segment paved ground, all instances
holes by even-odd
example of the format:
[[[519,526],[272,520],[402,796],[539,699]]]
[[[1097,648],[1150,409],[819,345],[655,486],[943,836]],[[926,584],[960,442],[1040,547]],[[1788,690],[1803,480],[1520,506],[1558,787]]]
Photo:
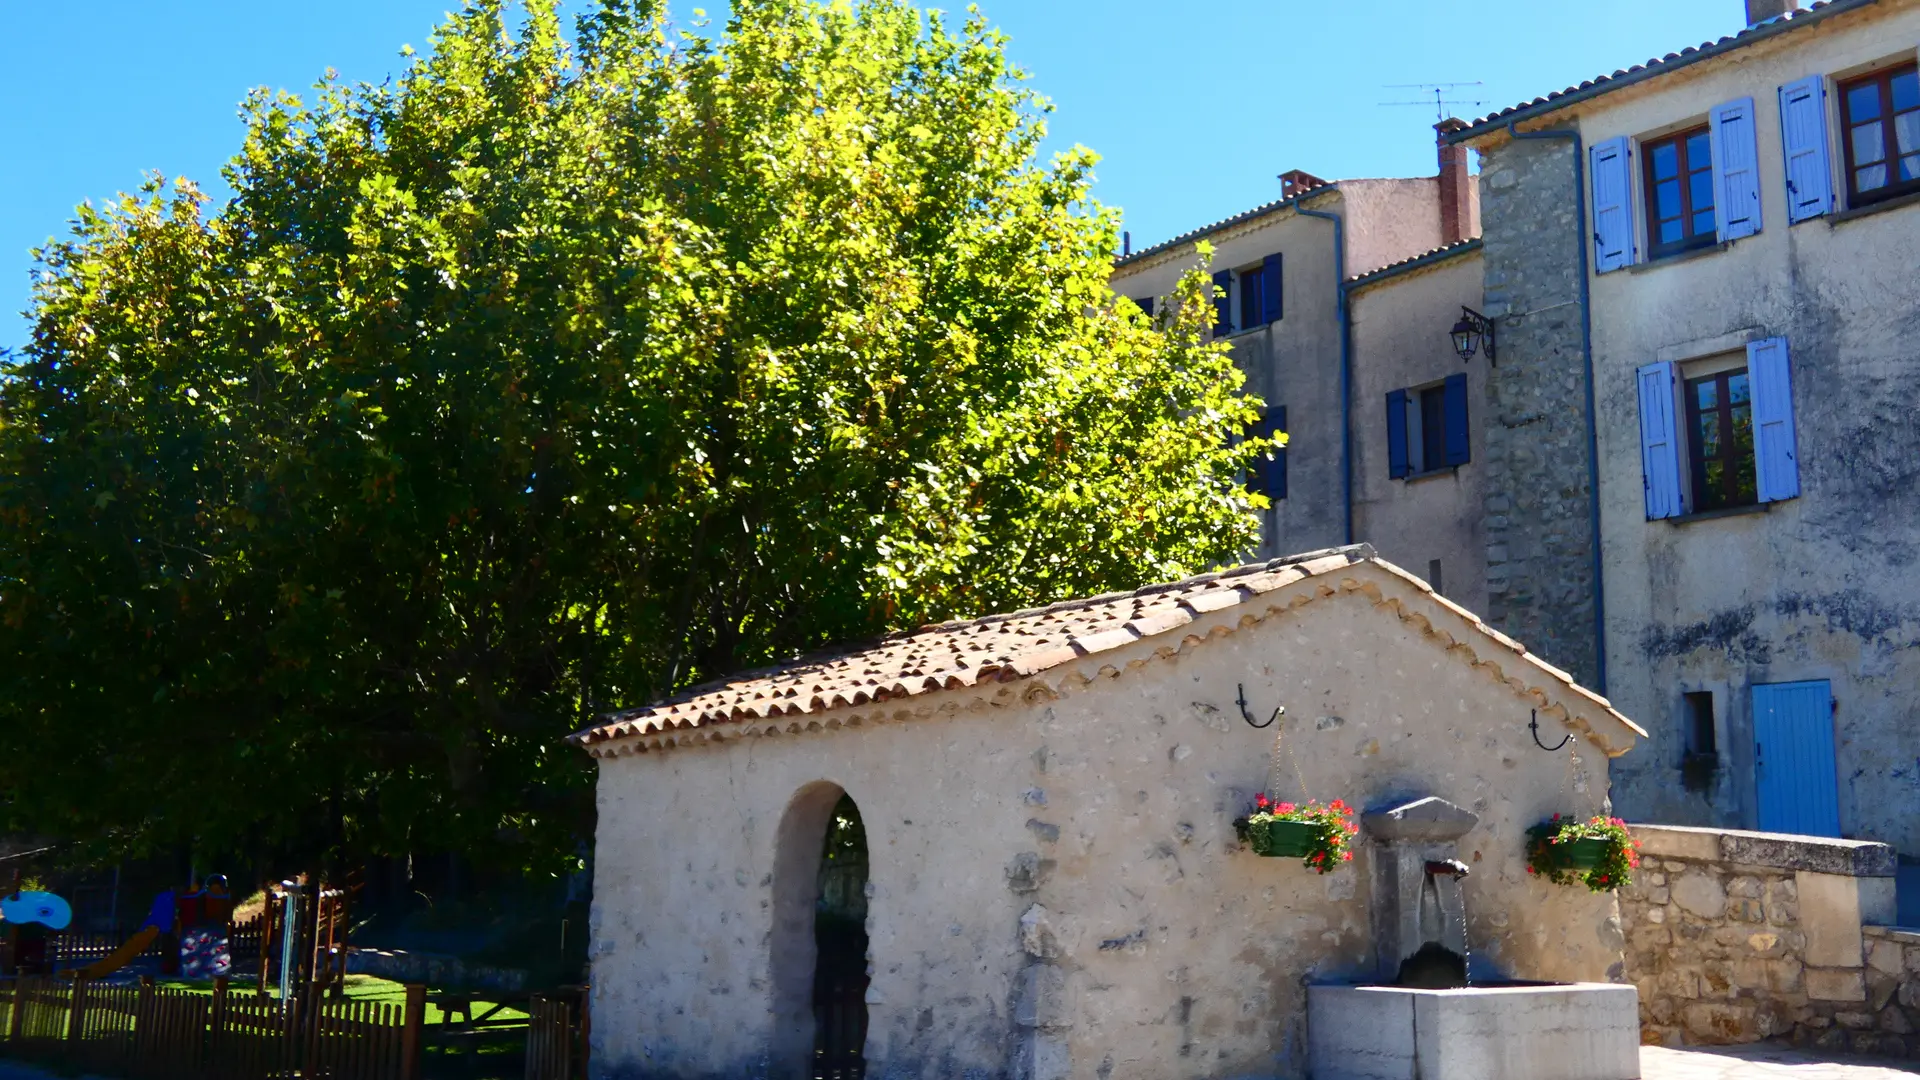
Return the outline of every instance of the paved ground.
[[[1722,1048],[1713,1051],[1642,1048],[1642,1080],[1911,1080],[1920,1070],[1920,1063],[1868,1061],[1862,1058],[1842,1064],[1775,1047]],[[55,1075],[0,1059],[0,1080],[55,1080]]]
[[[1642,1080],[1911,1080],[1920,1069],[1920,1063],[1862,1059],[1839,1062],[1782,1048],[1760,1046],[1703,1050],[1678,1050],[1656,1047],[1642,1047]]]

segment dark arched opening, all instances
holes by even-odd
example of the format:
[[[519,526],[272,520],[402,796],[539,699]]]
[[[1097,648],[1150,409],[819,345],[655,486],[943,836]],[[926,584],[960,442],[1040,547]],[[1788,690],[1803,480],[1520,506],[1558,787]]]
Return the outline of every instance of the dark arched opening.
[[[840,786],[823,781],[804,786],[794,797],[781,821],[776,845],[770,963],[774,994],[774,1054],[771,1075],[776,1080],[854,1080],[864,1076],[863,1048],[866,1031],[867,940],[866,929],[868,850],[858,807]]]
[[[851,796],[842,795],[827,826],[819,873],[819,898],[816,904],[814,933],[817,957],[813,985],[815,1029],[815,1060],[812,1080],[860,1080],[864,1075],[863,1051],[867,1025],[866,1004],[868,935],[866,930],[868,866],[868,849],[859,811]]]

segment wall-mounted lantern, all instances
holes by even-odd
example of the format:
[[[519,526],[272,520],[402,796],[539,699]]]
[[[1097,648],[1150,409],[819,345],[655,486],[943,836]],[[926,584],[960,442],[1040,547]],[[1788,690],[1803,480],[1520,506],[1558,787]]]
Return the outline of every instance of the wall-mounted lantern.
[[[1451,334],[1455,350],[1464,362],[1470,362],[1477,351],[1483,339],[1490,365],[1497,359],[1494,323],[1478,312],[1463,306],[1461,319],[1454,325]]]

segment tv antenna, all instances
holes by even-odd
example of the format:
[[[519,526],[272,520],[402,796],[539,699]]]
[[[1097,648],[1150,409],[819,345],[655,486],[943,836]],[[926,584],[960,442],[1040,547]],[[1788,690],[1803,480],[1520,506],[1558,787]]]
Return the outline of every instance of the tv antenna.
[[[1462,91],[1483,86],[1482,81],[1468,82],[1403,84],[1387,84],[1384,89],[1419,90],[1421,94],[1419,100],[1381,102],[1376,104],[1383,107],[1416,106],[1433,106],[1436,111],[1436,122],[1445,120],[1449,115],[1449,110],[1462,106],[1473,107],[1487,105],[1485,100],[1468,100],[1461,96]]]

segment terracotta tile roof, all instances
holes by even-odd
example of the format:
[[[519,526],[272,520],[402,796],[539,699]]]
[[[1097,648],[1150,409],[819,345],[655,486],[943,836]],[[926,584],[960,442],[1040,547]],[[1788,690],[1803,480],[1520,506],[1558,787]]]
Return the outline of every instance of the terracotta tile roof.
[[[1451,244],[1441,246],[1386,265],[1363,274],[1350,276],[1346,283],[1349,288],[1375,283],[1379,280],[1395,276],[1419,266],[1441,261],[1451,257],[1479,250],[1484,245],[1481,237],[1471,237]]]
[[[1447,611],[1466,621],[1468,630],[1493,642],[1495,661],[1480,660],[1469,646],[1462,657],[1487,668],[1578,729],[1588,726],[1572,713],[1603,715],[1603,725],[1625,725],[1612,743],[1589,731],[1611,753],[1621,752],[1644,733],[1599,697],[1574,684],[1569,675],[1528,654],[1525,648],[1434,592],[1425,583],[1375,557],[1372,547],[1357,545],[1253,564],[1171,583],[1001,615],[943,623],[700,686],[653,705],[608,716],[569,739],[598,756],[613,756],[617,749],[598,745],[611,742],[672,745],[683,731],[701,742],[725,737],[728,730],[758,734],[758,727],[798,730],[780,720],[919,697],[943,691],[1014,682],[1181,627],[1307,579],[1336,575],[1362,562],[1377,567],[1415,591],[1423,591]],[[1377,585],[1354,585],[1350,591],[1372,592],[1374,599],[1454,652],[1458,639],[1400,601],[1381,598]],[[1518,677],[1499,667],[1501,659],[1519,657],[1529,670]]]
[[[1226,228],[1250,221],[1269,213],[1289,207],[1338,187],[1340,181],[1323,181],[1317,185],[1292,195],[1260,205],[1218,221],[1187,231],[1167,240],[1131,253],[1115,260],[1114,267],[1118,270]]]
[[[1506,125],[1550,113],[1558,109],[1711,58],[1773,36],[1804,27],[1849,10],[1869,6],[1881,0],[1817,0],[1808,7],[1747,28],[1739,32],[1623,69],[1488,115],[1449,136],[1450,143],[1466,142]]]

